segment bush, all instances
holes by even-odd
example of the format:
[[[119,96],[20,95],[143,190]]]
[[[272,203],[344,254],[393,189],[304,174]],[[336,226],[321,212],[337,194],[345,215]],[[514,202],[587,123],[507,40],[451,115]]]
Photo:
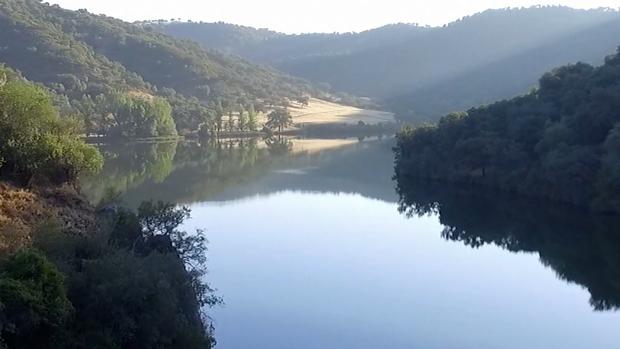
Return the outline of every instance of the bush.
[[[82,173],[94,173],[101,168],[103,161],[102,157],[94,147],[87,145],[79,138],[79,125],[75,120],[61,118],[52,103],[51,97],[44,89],[23,81],[10,81],[0,88],[0,160],[0,169],[3,175],[7,175],[25,182],[29,181],[34,175],[43,175],[57,182],[74,181]]]
[[[22,348],[46,347],[52,340],[52,338],[72,312],[72,307],[66,296],[62,274],[39,252],[32,250],[24,250],[13,255],[0,269],[0,320],[0,327],[2,338],[9,347]]]
[[[112,131],[112,135],[123,138],[139,138],[168,137],[177,135],[176,126],[172,116],[172,108],[166,100],[158,97],[144,96],[117,95],[112,98],[111,105],[116,122],[116,126]]]

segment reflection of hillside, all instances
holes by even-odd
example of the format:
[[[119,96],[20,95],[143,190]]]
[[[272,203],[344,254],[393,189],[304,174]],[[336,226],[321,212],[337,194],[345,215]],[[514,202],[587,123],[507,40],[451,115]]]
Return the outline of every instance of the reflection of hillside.
[[[390,179],[392,163],[391,141],[382,142],[378,141],[361,142],[346,140],[339,141],[297,140],[275,140],[266,142],[257,140],[225,140],[206,144],[182,143],[175,145],[172,153],[170,146],[154,145],[135,145],[107,150],[108,160],[100,177],[84,181],[83,188],[92,200],[97,201],[110,192],[121,193],[126,204],[132,207],[144,200],[155,199],[183,203],[191,203],[209,200],[232,200],[260,194],[266,194],[287,190],[359,193],[365,196],[395,202],[395,197]]]
[[[177,146],[177,142],[168,142],[164,143],[138,143],[120,146],[106,146],[101,149],[105,157],[105,166],[98,176],[85,179],[81,181],[82,190],[91,202],[97,203],[109,196],[113,196],[127,191],[137,187],[148,181],[159,183],[166,179],[173,170],[174,162]]]
[[[564,280],[582,285],[590,291],[592,307],[598,310],[620,309],[620,218],[587,215],[561,207],[543,207],[535,202],[499,197],[495,194],[485,194],[461,188],[446,188],[446,186],[400,179],[398,187],[400,210],[410,216],[438,213],[445,228],[441,235],[448,240],[459,241],[471,247],[479,247],[486,244],[493,244],[513,252],[527,252],[538,253],[542,263],[552,268]]]
[[[388,140],[363,142],[337,149],[291,157],[272,168],[270,173],[242,186],[232,187],[211,199],[222,201],[233,200],[255,195],[266,195],[286,190],[295,191],[342,193],[359,194],[363,196],[388,202],[395,202],[397,198],[395,194],[392,179],[393,155],[391,150],[392,142]]]

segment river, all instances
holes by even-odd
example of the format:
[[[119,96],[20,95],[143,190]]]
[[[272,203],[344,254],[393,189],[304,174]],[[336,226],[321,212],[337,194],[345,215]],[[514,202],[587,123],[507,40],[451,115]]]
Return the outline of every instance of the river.
[[[617,348],[620,299],[620,237],[617,222],[608,217],[593,217],[561,207],[543,207],[535,203],[430,184],[393,182],[392,139],[346,140],[226,141],[209,144],[186,143],[146,144],[103,148],[108,160],[101,176],[84,181],[83,187],[93,202],[116,199],[133,208],[146,199],[173,201],[193,209],[185,230],[204,229],[209,240],[209,281],[225,303],[207,311],[214,323],[219,348],[321,349],[420,348],[426,349],[527,348]]]

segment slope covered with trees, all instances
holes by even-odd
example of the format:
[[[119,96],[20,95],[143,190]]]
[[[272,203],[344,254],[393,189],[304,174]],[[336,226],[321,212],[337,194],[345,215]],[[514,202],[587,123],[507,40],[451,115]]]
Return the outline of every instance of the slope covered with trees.
[[[421,87],[402,95],[387,100],[385,104],[403,119],[413,122],[434,121],[440,117],[454,111],[465,110],[475,106],[487,104],[519,94],[526,93],[536,87],[540,76],[558,66],[580,61],[598,65],[603,63],[601,58],[611,53],[618,43],[617,39],[620,32],[620,19],[606,22],[576,33],[568,33],[552,41],[480,67],[430,85]]]
[[[24,183],[43,178],[59,183],[75,181],[80,174],[97,172],[101,167],[103,160],[98,151],[93,147],[84,143],[80,138],[79,123],[71,119],[61,117],[53,104],[51,96],[42,88],[25,81],[14,72],[0,66],[0,180],[8,179]]]
[[[568,203],[610,212],[620,212],[620,90],[620,51],[606,59],[604,65],[596,67],[581,63],[562,67],[544,75],[540,80],[540,88],[526,95],[464,112],[444,116],[437,126],[428,126],[402,131],[398,138],[396,177],[408,176],[475,184]]]
[[[33,0],[2,0],[0,4],[0,61],[18,70],[31,81],[42,83],[57,94],[57,104],[69,112],[81,115],[90,133],[113,128],[117,114],[115,98],[107,98],[115,94],[146,96],[142,100],[150,100],[154,96],[163,97],[170,106],[177,128],[196,130],[200,124],[211,123],[217,102],[233,109],[242,104],[246,109],[252,104],[283,104],[286,99],[296,98],[312,90],[306,83],[267,68],[256,66],[238,58],[211,51],[191,42],[175,39],[140,26],[103,16],[94,15],[84,11],[70,11]]]
[[[0,348],[161,348],[168,347],[209,348],[214,345],[212,329],[202,309],[220,302],[204,280],[206,241],[200,232],[190,235],[178,228],[189,215],[189,210],[172,204],[145,202],[136,213],[117,208],[97,211],[75,190],[79,175],[98,172],[102,165],[102,157],[96,148],[83,142],[78,122],[59,113],[49,92],[44,88],[27,81],[14,71],[0,66]],[[124,101],[121,105],[141,110],[149,109],[147,101]],[[154,100],[152,104],[169,113],[170,108]],[[174,126],[160,123],[159,127]]]
[[[300,61],[314,57],[326,57],[344,55],[403,42],[432,29],[412,24],[394,24],[358,33],[313,33],[294,35],[289,35],[272,31],[223,23],[211,23],[152,21],[140,23],[159,31],[180,38],[196,41],[206,47],[210,47],[225,52],[238,55],[259,63],[269,64],[277,67],[288,62]]]
[[[614,52],[620,32],[620,12],[605,9],[591,10],[577,10],[564,7],[533,7],[531,8],[491,10],[465,18],[445,26],[428,28],[412,25],[394,25],[360,33],[288,35],[257,31],[250,35],[250,29],[221,24],[180,23],[156,24],[155,29],[177,36],[194,40],[214,48],[237,54],[253,61],[269,64],[285,72],[317,82],[328,84],[335,89],[382,101],[385,106],[394,109],[403,120],[412,121],[435,120],[449,112],[465,109],[523,93],[534,87],[539,76],[556,66],[583,61],[592,64],[602,64],[600,58]],[[225,31],[230,38],[235,38],[234,43],[209,39],[222,36]]]

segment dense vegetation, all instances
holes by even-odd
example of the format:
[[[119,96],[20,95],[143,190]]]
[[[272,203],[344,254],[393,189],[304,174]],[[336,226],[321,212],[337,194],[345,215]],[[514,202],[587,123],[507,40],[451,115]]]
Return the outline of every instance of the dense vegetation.
[[[409,39],[420,33],[430,30],[429,28],[407,24],[395,24],[359,33],[323,33],[292,35],[288,35],[264,29],[257,29],[225,23],[207,23],[185,22],[159,20],[141,23],[162,32],[176,37],[193,40],[205,46],[217,49],[221,51],[242,56],[260,63],[271,64],[275,66],[312,57],[325,57],[341,55],[372,49],[391,44],[396,44]]]
[[[162,203],[145,202],[140,208],[138,214],[122,210],[101,215],[101,225],[106,227],[91,235],[78,236],[66,234],[54,224],[44,225],[35,236],[35,246],[4,257],[0,264],[0,348],[211,348],[214,344],[208,321],[200,309],[220,302],[202,280],[205,258],[205,241],[200,232],[190,235],[177,228],[189,214],[189,210]]]
[[[620,86],[620,53],[608,57],[603,66],[595,67],[583,63],[561,67],[540,78],[540,88],[524,96],[459,113],[454,113],[442,118],[437,126],[427,126],[402,131],[398,138],[397,155],[397,176],[410,176],[464,183],[471,183],[616,213],[620,211]]]
[[[36,177],[43,177],[58,183],[75,181],[80,174],[94,173],[102,167],[102,157],[94,147],[85,144],[79,137],[79,124],[74,120],[61,117],[53,104],[51,97],[44,89],[22,80],[13,72],[0,66],[0,176],[25,183]]]
[[[108,209],[96,214],[93,207],[85,203],[74,188],[80,175],[96,173],[103,163],[100,151],[82,141],[79,122],[60,115],[48,90],[27,81],[11,70],[0,68],[0,348],[210,348],[214,343],[209,325],[201,309],[219,302],[203,279],[206,247],[203,235],[199,232],[190,235],[178,228],[189,215],[189,210],[168,204],[148,202],[141,205],[137,214],[121,209]],[[119,108],[126,108],[120,115],[132,115],[126,122],[136,124],[122,129],[161,134],[176,133],[170,114],[171,107],[164,100],[122,96],[115,100]]]
[[[210,47],[234,53],[256,62],[266,63],[291,74],[330,85],[334,88],[357,95],[378,99],[398,113],[401,119],[412,121],[436,120],[447,113],[465,109],[524,93],[535,86],[538,77],[556,66],[582,61],[594,64],[601,64],[601,58],[613,52],[618,43],[617,39],[620,34],[620,12],[601,9],[586,11],[559,7],[535,7],[531,8],[491,10],[465,18],[443,27],[429,28],[412,25],[394,25],[360,33],[288,35],[223,24],[179,23],[155,24],[156,29],[175,36],[192,39]]]
[[[246,109],[254,105],[258,109],[271,105],[285,105],[287,99],[293,99],[313,90],[305,83],[269,69],[250,64],[238,58],[208,50],[192,42],[174,39],[144,27],[103,16],[97,16],[84,11],[69,11],[34,0],[5,0],[0,3],[0,61],[20,71],[29,80],[41,83],[54,91],[56,103],[69,114],[76,114],[82,119],[89,133],[107,132],[111,129],[110,124],[123,124],[119,119],[132,119],[136,115],[124,115],[128,108],[118,108],[118,100],[133,99],[132,104],[139,103],[134,97],[143,96],[142,102],[159,95],[172,107],[171,114],[179,131],[197,130],[200,125],[213,122],[218,102],[228,110],[237,110],[240,105]],[[147,118],[159,119],[162,103],[157,102],[157,106],[144,111],[155,113]],[[158,136],[134,129],[115,133],[131,135]],[[168,120],[165,127],[169,128],[171,124]]]

